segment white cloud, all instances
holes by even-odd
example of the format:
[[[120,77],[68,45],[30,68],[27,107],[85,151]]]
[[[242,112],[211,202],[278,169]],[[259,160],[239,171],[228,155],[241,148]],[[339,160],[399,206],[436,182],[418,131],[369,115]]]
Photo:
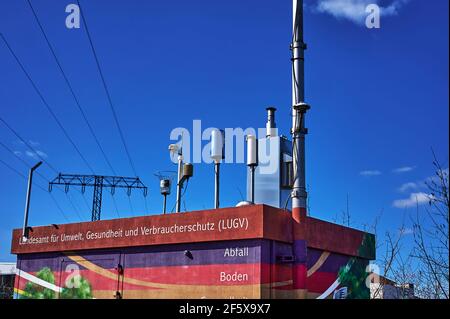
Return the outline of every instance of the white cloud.
[[[424,185],[429,184],[435,183],[439,183],[440,178],[436,174],[434,175],[429,177],[424,180],[423,183]],[[445,169],[442,169],[442,173],[448,178],[449,174],[449,168]]]
[[[389,5],[383,6],[380,5],[381,0],[318,0],[316,11],[329,14],[338,19],[347,19],[359,25],[364,25],[368,13],[366,13],[366,7],[370,4],[377,4],[380,8],[381,15],[388,16],[397,15],[400,8],[402,6],[410,0],[392,0]]]
[[[421,192],[417,193],[412,193],[409,198],[395,200],[393,203],[393,207],[398,208],[404,208],[413,207],[417,205],[421,205],[427,203],[429,203],[432,199],[433,201],[433,196],[425,193],[424,192]]]
[[[410,1],[408,0],[394,0],[389,5],[385,7],[381,7],[381,13],[387,16],[390,15],[398,15],[399,11],[400,8],[408,2]]]
[[[417,190],[420,186],[416,183],[412,182],[408,182],[401,185],[398,190],[403,193],[408,191],[411,190]]]
[[[19,149],[14,151],[15,156],[22,156],[22,154],[31,158],[35,160],[48,158],[48,155],[43,151],[36,148],[41,145],[40,142],[35,141],[31,140],[28,140],[28,142],[24,142],[19,140],[13,142],[20,145]],[[30,150],[23,150],[26,144]]]
[[[37,157],[37,155],[33,152],[29,151],[25,151],[25,154],[29,157],[36,159]]]
[[[432,176],[428,177],[423,180],[421,180],[414,182],[408,182],[401,185],[398,189],[398,191],[402,192],[413,191],[421,189],[425,189],[428,187],[427,184],[435,183],[439,183],[439,178],[436,174]],[[445,176],[449,176],[449,168],[447,168],[442,170]]]
[[[370,177],[371,176],[377,176],[382,174],[381,171],[377,170],[363,170],[365,171],[361,171],[360,174],[362,176]]]
[[[400,229],[399,232],[400,235],[410,235],[414,234],[414,230],[411,228],[402,228],[404,229]]]
[[[40,143],[35,141],[29,140],[29,144],[34,147],[40,146]]]
[[[409,172],[415,169],[415,166],[405,166],[403,167],[397,168],[392,171],[395,173],[404,173]]]
[[[35,151],[37,152],[25,151],[25,154],[29,157],[30,157],[36,160],[40,158],[47,158],[48,156],[45,152],[38,150]]]
[[[47,158],[48,156],[45,152],[38,150],[36,150],[36,152],[39,156],[43,158]]]

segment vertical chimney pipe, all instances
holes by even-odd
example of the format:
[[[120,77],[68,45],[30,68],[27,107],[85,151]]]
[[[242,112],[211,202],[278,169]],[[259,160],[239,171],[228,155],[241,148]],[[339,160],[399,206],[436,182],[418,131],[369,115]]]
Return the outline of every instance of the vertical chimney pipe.
[[[303,41],[303,0],[293,0],[293,32],[291,48],[292,54],[292,125],[293,155],[293,161],[294,183],[291,196],[292,198],[292,215],[294,220],[299,222],[307,216],[307,201],[305,163],[305,137],[308,131],[305,127],[305,120],[306,112],[310,107],[304,101],[304,52],[306,49],[306,45]]]

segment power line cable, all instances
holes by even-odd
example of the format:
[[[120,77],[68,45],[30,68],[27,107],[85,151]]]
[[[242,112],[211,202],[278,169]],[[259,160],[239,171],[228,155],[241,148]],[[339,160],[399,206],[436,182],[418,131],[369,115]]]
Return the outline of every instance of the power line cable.
[[[188,179],[184,188],[184,190],[180,197],[179,201],[181,201],[185,194],[188,188],[189,184],[189,179]],[[178,201],[176,201],[174,206],[173,207],[171,211],[171,213],[173,213],[175,209],[177,204],[178,204]]]
[[[86,206],[89,211],[93,209],[92,208],[89,203],[88,203],[86,198],[85,193],[84,193],[79,190],[78,190],[82,195],[83,200]]]
[[[69,194],[70,193],[66,193],[66,196],[74,210],[76,214],[80,220],[81,221],[85,220],[81,217],[80,212],[79,210],[73,202]]]
[[[32,146],[16,131],[0,116],[0,121],[25,145],[29,148],[32,153],[48,166],[57,174],[59,173],[54,166],[41,156],[40,156],[38,151]],[[0,145],[4,148],[20,161],[28,168],[32,166],[26,161],[16,154],[12,149],[2,142],[0,140]],[[77,189],[77,190],[82,196],[84,203],[88,210],[92,209],[87,202],[85,194],[81,190]],[[47,177],[40,173],[41,172],[35,171],[36,175],[37,175],[43,179],[48,183],[50,183],[50,181]],[[66,197],[71,203],[72,206],[74,206],[71,197]],[[114,203],[118,216],[120,217],[117,210],[117,206],[113,196]],[[57,186],[56,189],[64,193],[66,192]],[[57,200],[53,199],[55,201]]]
[[[95,61],[102,83],[104,89],[107,97],[108,103],[110,107],[116,125],[125,151],[130,165],[135,176],[138,176],[135,166],[130,153],[117,115],[108,86],[106,82],[104,74],[92,39],[89,29],[88,24],[79,0],[77,0],[78,7],[79,7],[82,19],[83,24],[86,30],[86,34],[88,38],[89,42]],[[134,212],[134,209],[130,197],[128,201],[132,212]]]
[[[95,133],[93,128],[88,119],[86,114],[83,109],[65,72],[56,54],[54,49],[49,40],[41,22],[38,17],[36,12],[33,7],[30,0],[27,0],[29,6],[32,11],[38,25],[57,65],[64,79],[79,110],[85,122],[88,127],[90,132],[94,139],[104,158],[111,171],[113,172],[113,175],[117,175],[112,165],[98,139]]]
[[[49,194],[55,205],[63,216],[68,223],[72,222],[66,217],[66,216],[64,212],[61,207],[60,207],[53,194],[49,193]]]
[[[122,218],[121,217],[119,213],[118,207],[114,196],[110,193],[111,197],[113,201],[113,206],[114,204],[115,211],[118,217],[118,218]]]
[[[43,187],[41,185],[37,184],[34,181],[33,185],[34,185],[43,191],[49,194],[53,201],[55,205],[58,209],[61,214],[68,223],[70,223],[70,221],[67,217],[62,209],[57,202],[53,195],[53,194],[47,192],[47,190]],[[20,176],[24,179],[27,180],[27,177],[23,174],[17,170],[1,159],[0,158],[0,162],[12,171],[19,175]]]
[[[34,154],[42,161],[53,171],[57,174],[59,173],[51,164],[40,156],[36,149],[29,144],[25,139],[21,137],[19,133],[15,130],[0,116],[0,120],[16,137],[25,145],[31,150],[33,154]]]
[[[36,149],[35,149],[30,145],[10,126],[0,117],[0,121],[2,121],[22,142],[30,148],[32,152],[38,156],[40,160],[44,162],[51,168],[56,172],[57,172],[50,163],[49,163],[40,156]],[[18,155],[9,147],[5,144],[0,141],[0,145],[9,152],[16,158],[24,165],[28,168],[32,167],[31,166],[30,164]],[[43,179],[49,184],[50,180],[42,174],[40,172],[36,171],[36,175],[37,175]],[[89,205],[87,205],[86,200],[83,193],[80,194],[82,194],[86,204],[86,208],[90,209]],[[55,188],[58,190],[65,193],[62,189],[58,188]],[[73,206],[72,200],[71,200],[69,196],[68,198],[72,205]],[[53,200],[56,201],[55,197]],[[51,196],[53,197],[52,193]]]
[[[126,196],[128,197],[128,201],[131,209],[131,213],[134,214],[134,210],[131,200],[130,196]]]
[[[147,200],[147,197],[145,196],[144,195],[144,199],[145,209],[148,216],[149,213]]]
[[[20,176],[26,179],[27,179],[27,177],[17,170],[1,159],[0,160],[1,164],[2,163],[12,171],[14,172]],[[39,187],[41,186],[37,185],[35,186]]]
[[[25,166],[28,168],[32,167],[32,165],[23,159],[10,148],[7,145],[0,141],[0,145],[4,148],[9,152]],[[36,176],[37,175],[47,182],[50,182],[50,180],[45,176],[38,171],[35,171]],[[58,190],[62,191],[61,189],[57,188]],[[41,157],[40,159],[43,161],[43,160]]]
[[[0,33],[0,36],[10,52],[30,82],[34,89],[49,112],[62,131],[65,136],[76,151],[85,164],[90,170],[94,174],[95,174],[93,169],[81,152],[60,121],[44,97],[32,78],[23,65],[15,53],[2,33]]]
[[[0,145],[4,148],[14,156],[20,161],[27,167],[29,168],[33,165],[31,165],[26,161],[20,157],[17,153],[7,146],[7,145],[0,141]],[[34,172],[43,179],[44,179],[47,181],[49,181],[45,176],[38,171]]]
[[[77,0],[78,7],[79,7],[84,27],[86,28],[86,32],[90,45],[96,64],[98,71],[100,75],[103,86],[106,93],[109,104],[117,127],[119,132],[120,137],[128,158],[131,167],[135,176],[138,176],[133,161],[129,152],[127,144],[125,140],[124,135],[117,116],[114,105],[112,101],[111,95],[107,85],[96,51],[91,37],[87,23],[86,18],[81,7],[79,0]]]
[[[13,155],[16,158],[25,166],[29,169],[29,168],[33,166],[31,165],[26,161],[23,159],[18,155],[10,148],[7,145],[0,141],[0,145]],[[68,195],[67,198],[72,206],[76,211],[76,213],[81,220],[83,220],[82,219],[79,214],[79,210],[77,209],[76,208],[72,200]],[[35,171],[35,174],[42,178],[44,180],[49,184],[50,180],[38,171]],[[58,190],[64,193],[65,193],[62,189],[58,188],[55,188]],[[49,192],[44,189],[43,190],[50,194]],[[54,202],[55,201],[57,199],[53,198]],[[52,197],[54,196],[51,193]]]

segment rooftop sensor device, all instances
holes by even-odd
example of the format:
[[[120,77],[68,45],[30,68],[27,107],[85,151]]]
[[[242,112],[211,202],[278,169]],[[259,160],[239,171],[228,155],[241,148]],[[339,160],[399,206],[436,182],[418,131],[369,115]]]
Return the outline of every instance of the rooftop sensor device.
[[[211,132],[211,157],[214,161],[215,175],[215,209],[218,209],[220,206],[219,192],[220,182],[220,164],[223,159],[225,154],[224,150],[225,142],[225,131],[216,129]]]

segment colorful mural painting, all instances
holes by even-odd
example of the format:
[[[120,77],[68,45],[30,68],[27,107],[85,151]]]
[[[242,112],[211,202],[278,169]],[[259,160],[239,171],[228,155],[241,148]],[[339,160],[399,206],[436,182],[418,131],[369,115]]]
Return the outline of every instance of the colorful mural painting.
[[[364,286],[366,275],[365,271],[372,253],[373,235],[358,232],[354,234],[353,247],[339,250],[326,250],[315,246],[332,247],[331,241],[299,239],[293,243],[292,237],[275,233],[267,227],[280,224],[265,225],[264,221],[266,214],[274,214],[271,218],[287,222],[291,220],[285,211],[279,211],[262,205],[258,210],[249,213],[242,209],[237,213],[245,215],[262,229],[252,229],[252,238],[246,238],[237,231],[236,238],[221,240],[220,235],[214,240],[201,241],[202,235],[183,243],[134,245],[105,248],[96,248],[97,242],[88,245],[79,241],[79,249],[69,250],[57,245],[47,245],[44,249],[37,244],[26,248],[27,253],[20,253],[21,246],[15,246],[18,254],[15,290],[16,298],[60,299],[110,299],[114,298],[191,299],[211,298],[215,299],[302,298],[332,298],[337,288],[348,287],[350,298],[365,298],[369,288]],[[35,238],[41,238],[50,228],[34,229]],[[68,236],[62,226],[52,231],[51,235]],[[78,233],[86,233],[89,225],[77,225]],[[236,210],[226,212],[225,217],[234,217]],[[97,226],[106,223],[110,229],[111,222],[97,222]],[[178,216],[177,223],[184,218],[182,214]],[[352,250],[352,255],[343,253]]]
[[[338,276],[340,284],[348,288],[348,299],[370,299],[370,290],[367,286],[368,266],[368,261],[360,258],[352,257],[347,264],[347,265],[339,270]],[[372,234],[365,234],[361,245],[358,251],[358,255],[364,256],[374,254],[375,238]]]

